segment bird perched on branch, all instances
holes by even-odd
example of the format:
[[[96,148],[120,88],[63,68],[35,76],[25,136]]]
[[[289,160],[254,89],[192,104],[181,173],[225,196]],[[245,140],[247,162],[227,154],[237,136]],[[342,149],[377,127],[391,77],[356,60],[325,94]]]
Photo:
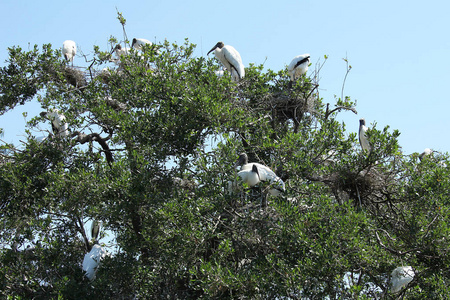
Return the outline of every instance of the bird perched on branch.
[[[151,47],[152,43],[149,40],[141,38],[133,38],[131,47],[141,51],[143,50],[143,46],[146,45],[150,45]]]
[[[257,163],[248,163],[248,157],[246,153],[241,153],[238,160],[235,165],[241,165],[241,170],[237,173],[245,183],[246,181],[249,186],[253,186],[261,182],[269,182],[270,184],[269,194],[274,196],[278,196],[285,192],[285,184],[282,179],[275,174],[271,169],[264,165]]]
[[[129,54],[130,50],[130,48],[128,47],[123,47],[119,44],[118,44],[112,49],[111,53],[111,55],[113,51],[118,59],[122,58],[121,57],[121,56],[125,56]]]
[[[253,164],[251,169],[240,169],[242,170],[238,172],[238,176],[242,179],[242,181],[246,183],[251,187],[256,185],[261,181],[260,178],[258,167],[257,168],[256,164]]]
[[[76,54],[76,44],[74,41],[70,40],[67,40],[63,42],[63,46],[62,51],[63,55],[66,60],[67,61],[72,63],[73,66],[73,61],[74,57]]]
[[[41,116],[46,118],[50,120],[51,121],[53,134],[58,137],[66,137],[69,135],[68,128],[68,124],[66,123],[66,119],[64,115],[65,114],[59,113],[58,109],[54,109],[47,112],[41,112]]]
[[[294,58],[291,62],[288,67],[288,72],[291,78],[291,81],[294,81],[299,78],[304,74],[307,72],[310,62],[310,55],[308,54],[304,54],[294,57]]]
[[[371,151],[371,146],[369,143],[366,132],[367,132],[368,128],[368,127],[365,126],[365,119],[363,118],[358,122],[360,122],[359,133],[359,141],[362,149],[369,152]]]
[[[219,42],[206,54],[209,55],[213,50],[215,55],[215,56],[224,66],[231,74],[233,80],[236,82],[245,77],[245,69],[240,55],[235,48],[229,45],[224,45],[224,42]]]
[[[423,152],[419,155],[420,162],[421,161],[427,156],[431,155],[433,152],[433,150],[429,148],[427,148],[423,150],[425,151]]]
[[[98,240],[98,237],[100,232],[101,224],[101,222],[96,221],[98,220],[93,220],[91,226],[91,237],[94,241],[95,244]]]

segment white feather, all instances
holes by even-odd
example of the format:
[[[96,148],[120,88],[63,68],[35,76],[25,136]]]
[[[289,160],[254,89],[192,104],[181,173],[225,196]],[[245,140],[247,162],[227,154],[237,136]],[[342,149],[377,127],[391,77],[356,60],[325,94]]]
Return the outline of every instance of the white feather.
[[[365,121],[364,119],[360,119],[359,136],[359,141],[362,149],[367,151],[369,152],[371,151],[371,147],[368,140],[366,132],[367,132],[368,128],[368,127],[365,126]]]
[[[423,151],[419,156],[419,159],[422,160],[423,160],[423,158],[432,154],[433,152],[433,150],[429,148],[424,149],[424,153]]]
[[[303,54],[295,57],[294,58],[291,62],[288,67],[288,71],[292,81],[300,77],[307,72],[310,62],[310,55],[308,54]],[[302,60],[306,60],[305,61],[299,64]]]
[[[85,255],[82,266],[86,274],[86,277],[91,280],[95,279],[95,275],[98,269],[100,263],[102,259],[106,257],[109,253],[99,245],[95,244],[92,248],[90,252]]]
[[[413,280],[415,274],[411,266],[407,266],[405,267],[398,267],[392,271],[391,276],[391,291],[392,293],[396,293],[398,292]]]
[[[118,59],[122,58],[121,57],[121,56],[125,56],[129,54],[130,52],[130,48],[128,47],[122,47],[119,43],[114,49],[115,54]]]
[[[238,81],[245,77],[245,68],[242,62],[241,56],[237,50],[233,47],[229,45],[225,45],[221,42],[218,42],[213,49],[208,52],[208,54],[213,50],[216,57],[224,66],[231,74],[233,80]]]
[[[275,174],[271,169],[264,165],[257,163],[248,163],[248,156],[244,153],[240,155],[239,161],[243,164],[241,170],[238,174],[242,172],[249,172],[253,170],[253,166],[256,166],[259,176],[259,181],[255,185],[260,182],[268,182],[271,184],[272,188],[269,189],[269,193],[274,196],[278,196],[282,194],[285,190],[285,184],[282,179]],[[254,178],[250,178],[254,181],[257,180]],[[254,176],[249,174],[248,176]]]
[[[238,172],[238,176],[251,187],[256,185],[260,182],[260,178],[258,173],[259,171],[255,172],[253,169],[242,169],[240,170],[242,171]]]
[[[143,46],[146,45],[150,45],[151,47],[152,43],[149,40],[141,38],[134,38],[132,42],[132,47],[138,50],[140,50],[142,51]]]
[[[52,126],[55,136],[62,137],[67,137],[69,133],[68,132],[68,124],[66,123],[66,119],[64,115],[65,114],[60,113],[57,109],[50,110],[52,111],[46,113],[46,117],[52,122]]]
[[[63,55],[67,61],[73,62],[73,59],[76,54],[76,44],[74,41],[70,40],[67,40],[63,42],[63,47],[62,51]]]

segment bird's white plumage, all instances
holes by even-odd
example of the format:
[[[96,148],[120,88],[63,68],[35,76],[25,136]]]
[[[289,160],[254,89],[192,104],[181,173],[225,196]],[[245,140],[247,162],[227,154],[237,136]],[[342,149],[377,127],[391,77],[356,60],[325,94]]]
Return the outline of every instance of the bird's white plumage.
[[[213,72],[217,75],[216,76],[220,78],[223,77],[224,73],[224,71],[222,70],[217,70]]]
[[[391,274],[391,292],[394,293],[400,292],[399,291],[413,280],[415,274],[411,266],[407,266],[405,267],[398,267],[393,270]]]
[[[291,62],[288,67],[288,72],[290,76],[292,81],[293,81],[300,77],[307,72],[309,64],[310,64],[310,55],[308,54],[304,54],[294,57],[294,58]]]
[[[104,248],[97,244],[94,244],[90,252],[85,255],[82,266],[86,274],[86,277],[91,280],[95,279],[95,275],[97,271],[99,265],[102,259],[106,257],[108,253]]]
[[[419,159],[422,160],[423,160],[423,158],[432,154],[433,152],[433,150],[429,148],[425,148],[424,151],[425,152],[423,152],[419,155]]]
[[[119,59],[122,57],[120,56],[125,56],[129,54],[130,52],[130,48],[128,47],[123,47],[119,44],[112,50],[114,51],[117,58]]]
[[[368,128],[369,127],[365,126],[365,119],[360,119],[359,136],[359,141],[362,149],[367,151],[369,152],[371,151],[371,147],[368,140],[366,132],[367,132]]]
[[[51,121],[52,125],[52,129],[55,136],[62,137],[66,137],[69,135],[68,128],[68,124],[66,123],[66,119],[64,115],[65,114],[60,113],[57,109],[54,109],[44,114]]]
[[[247,183],[250,187],[257,185],[260,181],[259,172],[256,165],[254,165],[252,169],[240,169],[242,170],[238,172],[238,176],[242,179],[243,182]]]
[[[63,55],[67,61],[73,62],[73,59],[76,54],[76,44],[74,41],[70,40],[67,40],[63,42],[63,46],[62,51]]]
[[[238,51],[233,47],[229,45],[225,45],[221,42],[219,42],[207,53],[214,51],[215,56],[224,66],[231,74],[233,80],[238,81],[245,77],[245,69],[240,55]]]
[[[142,51],[144,45],[149,45],[151,46],[153,44],[149,40],[141,38],[133,38],[132,45],[132,47],[138,50]]]
[[[258,180],[254,185],[260,182],[258,181],[264,182],[269,182],[272,188],[269,189],[269,193],[274,196],[278,196],[282,194],[285,190],[285,184],[282,179],[277,176],[271,169],[264,165],[257,163],[248,163],[248,158],[246,154],[242,153],[239,158],[238,163],[242,165],[241,170],[238,174],[241,178],[243,177],[239,173],[244,172],[241,174],[248,176],[250,180],[256,181],[256,176],[250,173],[255,173],[255,167],[258,172]]]

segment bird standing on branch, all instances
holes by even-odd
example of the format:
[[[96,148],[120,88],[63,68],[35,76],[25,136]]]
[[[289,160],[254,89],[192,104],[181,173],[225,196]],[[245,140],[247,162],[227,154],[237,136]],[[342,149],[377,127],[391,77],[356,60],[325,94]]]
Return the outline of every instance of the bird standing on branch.
[[[141,38],[133,38],[131,47],[141,51],[143,50],[143,46],[146,45],[152,46],[151,45],[153,44],[149,40]]]
[[[369,127],[365,126],[365,119],[363,118],[358,122],[360,122],[359,133],[359,141],[362,149],[368,152],[372,151],[371,150],[371,146],[368,140],[367,134],[366,133]]]
[[[65,114],[59,113],[58,109],[54,109],[47,112],[41,112],[40,115],[50,120],[51,121],[53,134],[58,137],[67,137],[69,133],[68,130],[68,124],[66,123],[66,119],[64,115]]]
[[[307,72],[310,62],[310,55],[308,54],[302,54],[304,55],[299,55],[295,57],[294,58],[291,62],[288,67],[288,71],[291,78],[291,81],[294,81],[299,78],[304,74]]]
[[[71,62],[73,67],[73,61],[74,57],[76,54],[76,44],[74,41],[70,40],[67,40],[63,42],[63,47],[62,51],[63,55],[67,62]]]
[[[237,82],[242,79],[245,75],[245,69],[240,55],[235,48],[229,45],[224,45],[223,42],[219,42],[206,54],[209,55],[213,50],[216,57],[224,66],[231,74],[233,81]]]
[[[241,153],[238,160],[235,165],[241,165],[241,170],[238,174],[242,179],[245,183],[246,181],[249,186],[253,186],[261,182],[269,182],[271,188],[267,191],[274,196],[278,196],[285,192],[285,184],[282,179],[275,174],[271,169],[264,165],[257,163],[248,163],[248,157],[246,153]]]

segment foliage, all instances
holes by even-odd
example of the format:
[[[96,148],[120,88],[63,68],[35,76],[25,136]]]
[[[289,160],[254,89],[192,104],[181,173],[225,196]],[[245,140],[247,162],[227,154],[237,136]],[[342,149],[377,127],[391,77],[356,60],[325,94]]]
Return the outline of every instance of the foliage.
[[[28,101],[38,101],[44,110],[56,108],[64,114],[71,130],[68,138],[48,134],[45,140],[39,141],[31,135],[23,145],[1,145],[6,150],[0,154],[1,233],[0,295],[14,299],[47,298],[181,298],[250,298],[254,299],[393,298],[405,296],[412,299],[443,298],[449,293],[449,211],[450,173],[447,154],[434,153],[420,160],[418,154],[402,155],[397,140],[400,133],[387,127],[379,131],[373,123],[367,134],[374,151],[360,152],[355,133],[346,133],[344,124],[337,121],[338,114],[356,110],[349,97],[337,98],[334,105],[319,97],[318,85],[319,71],[294,83],[290,82],[286,69],[276,72],[251,64],[246,70],[246,77],[236,84],[226,72],[222,78],[215,75],[218,66],[216,60],[193,56],[195,47],[186,40],[183,45],[164,43],[145,47],[142,53],[133,50],[111,67],[111,54],[94,46],[94,56],[86,68],[66,66],[59,52],[49,45],[25,51],[17,47],[9,48],[9,63],[0,70],[0,112],[5,112]],[[251,161],[258,161],[272,168],[287,184],[283,197],[269,197],[268,208],[261,207],[261,188],[250,188],[238,183],[229,191],[229,184],[237,181],[234,164],[240,152],[247,152]],[[84,224],[95,219],[103,222],[102,235],[113,235],[118,246],[102,261],[94,280],[90,281],[82,274],[81,261],[92,245]],[[394,267],[411,265],[415,273],[414,280],[398,294],[391,294],[389,276]],[[28,123],[31,128],[49,120],[39,115]],[[118,12],[118,19],[124,27],[126,19]]]

